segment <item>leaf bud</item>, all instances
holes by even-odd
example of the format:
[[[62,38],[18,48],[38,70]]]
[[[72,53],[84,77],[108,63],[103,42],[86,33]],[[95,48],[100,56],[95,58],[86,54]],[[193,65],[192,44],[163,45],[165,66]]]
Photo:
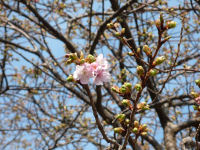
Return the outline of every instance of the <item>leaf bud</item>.
[[[121,33],[122,36],[125,32],[125,28],[122,28]]]
[[[136,90],[139,91],[143,88],[142,87],[141,84],[136,84],[135,87]]]
[[[193,109],[196,110],[198,110],[198,106],[194,105],[193,104]]]
[[[147,132],[142,132],[141,134],[142,136],[146,136],[147,134]]]
[[[152,52],[150,48],[149,49],[148,45],[144,45],[143,48],[144,53],[145,52],[147,56],[152,56]]]
[[[121,103],[123,104],[121,105],[128,106],[130,105],[130,100],[126,99],[123,99]]]
[[[144,75],[144,70],[142,66],[137,66],[137,71],[138,75],[141,75],[139,76]]]
[[[117,133],[121,134],[121,133],[125,131],[122,127],[116,127],[118,128],[114,128],[114,132]]]
[[[132,88],[132,84],[128,82],[125,82],[124,84],[127,89],[131,90]]]
[[[125,123],[128,124],[130,123],[130,120],[129,119],[125,119]]]
[[[162,63],[167,59],[163,56],[156,58],[153,63],[154,66],[162,64]]]
[[[138,128],[134,127],[132,130],[133,133],[138,134],[139,132]]]
[[[161,24],[160,19],[159,19],[155,21],[155,24],[157,28],[160,28]]]
[[[200,88],[200,79],[196,80],[195,81],[196,85]]]
[[[119,32],[115,32],[115,36],[120,37],[121,35],[121,33]]]
[[[86,59],[86,62],[92,63],[96,60],[94,56],[90,54],[89,54]]]
[[[119,93],[119,87],[115,86],[112,86],[111,90],[117,93]]]
[[[122,94],[126,94],[127,92],[127,90],[125,86],[123,85],[119,90],[120,93]]]
[[[130,56],[134,56],[134,53],[132,52],[128,52],[129,57]]]
[[[67,81],[69,82],[73,82],[74,80],[73,75],[71,75],[67,77]]]
[[[126,116],[125,114],[117,114],[115,117],[120,123],[124,121]]]
[[[143,130],[147,129],[147,124],[143,124],[141,128]]]
[[[136,119],[134,122],[134,127],[139,127],[139,123]]]
[[[114,24],[112,23],[108,23],[107,26],[108,29],[113,29],[114,28]]]
[[[192,91],[190,94],[195,98],[196,98],[200,95],[197,93]]]
[[[174,21],[167,21],[166,24],[166,28],[168,29],[175,28],[177,23]]]
[[[150,76],[154,76],[157,75],[158,71],[155,69],[150,69],[149,74]]]

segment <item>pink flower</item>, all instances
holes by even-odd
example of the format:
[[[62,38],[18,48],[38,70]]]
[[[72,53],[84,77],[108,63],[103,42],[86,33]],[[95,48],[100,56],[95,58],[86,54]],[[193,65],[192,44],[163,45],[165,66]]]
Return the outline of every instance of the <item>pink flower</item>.
[[[103,82],[109,82],[111,80],[111,76],[109,72],[108,71],[108,70],[103,69],[102,66],[98,66],[94,72],[94,84],[99,85],[103,85]]]
[[[200,96],[196,98],[195,97],[195,102],[200,105]]]
[[[80,80],[81,84],[88,84],[90,78],[94,78],[94,84],[99,85],[103,85],[103,82],[109,82],[111,80],[111,76],[108,70],[109,69],[109,65],[107,61],[103,56],[101,53],[96,59],[96,61],[90,64],[89,63],[85,63],[81,65],[77,65],[76,68],[75,73],[74,71],[73,78],[76,80]]]
[[[92,69],[93,68],[94,84],[99,85],[103,85],[103,82],[109,82],[111,80],[111,76],[108,70],[109,69],[109,65],[106,59],[102,57],[104,56],[101,53],[96,59],[96,61],[91,64]]]
[[[93,77],[93,71],[91,65],[87,63],[85,63],[81,65],[77,65],[76,68],[75,73],[74,71],[73,78],[76,80],[80,80],[81,84],[88,84],[90,78]]]

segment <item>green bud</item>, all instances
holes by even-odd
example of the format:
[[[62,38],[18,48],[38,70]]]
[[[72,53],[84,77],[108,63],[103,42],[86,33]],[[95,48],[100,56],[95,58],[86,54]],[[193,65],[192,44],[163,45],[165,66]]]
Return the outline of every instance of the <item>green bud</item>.
[[[73,61],[77,59],[78,58],[77,53],[70,53],[69,58],[73,60]]]
[[[144,75],[144,70],[142,66],[137,66],[137,71],[138,75],[141,75],[139,76]]]
[[[197,93],[192,91],[190,94],[195,98],[196,98],[200,95]]]
[[[110,89],[113,91],[117,93],[119,93],[119,87],[115,86],[114,86]]]
[[[126,88],[128,88],[130,91],[132,88],[132,84],[128,82],[125,82],[124,84]]]
[[[138,127],[137,129],[136,127],[132,129],[132,132],[136,134],[140,133],[139,132]]]
[[[167,59],[163,56],[156,58],[153,63],[154,66],[162,64],[162,63]]]
[[[147,124],[143,124],[141,129],[143,130],[147,129]]]
[[[155,21],[156,27],[159,28],[160,28],[161,24],[160,19],[159,19]]]
[[[143,48],[144,53],[145,52],[147,56],[152,56],[152,52],[150,48],[149,49],[148,45],[144,45]]]
[[[121,35],[121,33],[119,32],[115,32],[115,36],[120,37]]]
[[[125,32],[125,28],[122,28],[121,33],[122,36]]]
[[[69,75],[71,76],[68,76],[67,81],[69,82],[73,82],[74,80],[73,75]]]
[[[132,52],[128,52],[129,57],[130,56],[134,56],[134,53]]]
[[[118,128],[114,128],[114,132],[117,133],[121,134],[121,133],[125,131],[122,127],[116,127]]]
[[[121,94],[123,94],[127,93],[127,90],[125,86],[123,85],[119,90]]]
[[[150,77],[151,76],[153,76],[157,75],[158,71],[155,69],[151,69],[149,72]]]
[[[141,134],[142,136],[146,136],[147,134],[147,132],[142,132]]]
[[[110,29],[114,28],[114,24],[112,23],[108,23],[107,26],[108,29]]]
[[[167,21],[166,24],[166,28],[168,29],[175,28],[177,23],[174,21]]]
[[[121,103],[125,106],[129,106],[130,105],[130,101],[127,99],[123,99]]]
[[[198,106],[194,105],[193,104],[193,109],[196,110],[198,110]]]
[[[142,87],[141,84],[136,84],[135,87],[136,90],[139,91],[143,88]]]
[[[130,123],[130,120],[129,119],[125,119],[125,123],[128,124]]]
[[[200,79],[196,80],[195,81],[196,85],[200,88]]]
[[[120,122],[123,122],[125,119],[126,115],[124,114],[117,114],[115,118]]]
[[[72,63],[74,61],[72,59],[68,59],[66,62],[67,65]]]
[[[134,123],[134,127],[139,127],[139,122],[135,120]]]
[[[87,62],[92,63],[96,60],[94,56],[90,54],[89,54],[86,59]]]

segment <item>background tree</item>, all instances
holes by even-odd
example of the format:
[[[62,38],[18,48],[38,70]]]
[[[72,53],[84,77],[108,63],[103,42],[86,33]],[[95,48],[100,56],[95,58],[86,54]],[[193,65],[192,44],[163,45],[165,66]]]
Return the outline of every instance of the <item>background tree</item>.
[[[0,149],[88,149],[154,149],[159,150],[163,149],[174,150],[189,147],[198,147],[198,126],[200,122],[199,108],[194,99],[198,100],[200,83],[199,66],[200,57],[199,45],[200,5],[199,0],[168,1],[162,0],[149,1],[145,0],[80,0],[0,0],[0,29],[1,33],[0,40],[1,63],[0,90],[1,95],[0,108]],[[75,55],[77,52],[77,61],[82,56],[87,57],[93,55],[97,58],[102,52],[109,63],[112,80],[101,85],[96,85],[91,82],[84,84],[77,82],[68,82],[70,75],[74,73],[77,64],[69,64],[69,58]],[[190,106],[195,105],[195,110]]]

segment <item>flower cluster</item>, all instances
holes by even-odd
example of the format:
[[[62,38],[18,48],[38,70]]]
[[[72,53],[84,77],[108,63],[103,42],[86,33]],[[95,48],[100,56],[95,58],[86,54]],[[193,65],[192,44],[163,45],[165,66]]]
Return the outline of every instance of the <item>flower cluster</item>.
[[[74,73],[73,72],[73,77],[75,80],[79,80],[81,84],[88,84],[90,78],[94,78],[94,84],[99,85],[103,85],[103,82],[109,82],[111,80],[111,76],[109,72],[109,65],[106,59],[104,57],[103,59],[103,54],[100,54],[96,59],[94,62],[90,63],[86,62],[82,64],[78,65],[76,65],[76,69]]]

